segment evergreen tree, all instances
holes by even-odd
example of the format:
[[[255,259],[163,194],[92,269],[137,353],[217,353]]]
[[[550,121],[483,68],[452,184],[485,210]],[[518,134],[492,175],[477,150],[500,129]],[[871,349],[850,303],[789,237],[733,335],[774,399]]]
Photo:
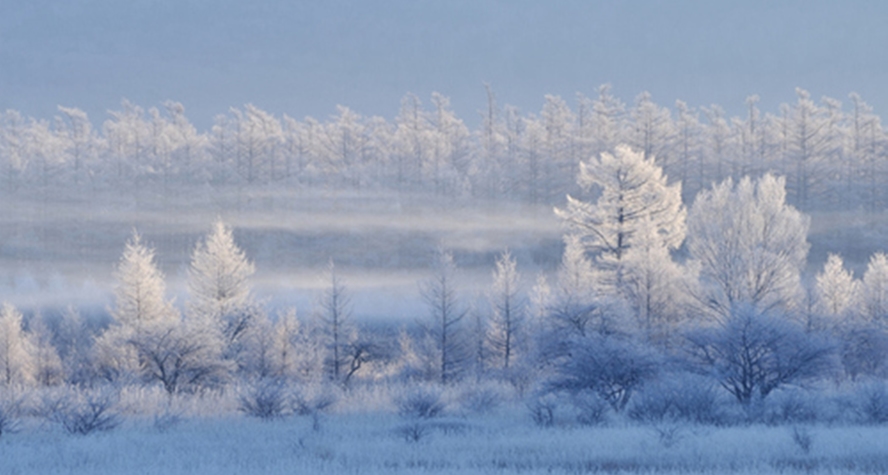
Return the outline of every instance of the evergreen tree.
[[[841,256],[830,253],[821,273],[816,276],[816,304],[818,312],[832,319],[834,324],[843,323],[858,307],[861,295],[860,282],[856,281],[851,272],[845,269]]]
[[[253,306],[250,279],[255,270],[254,266],[246,257],[243,251],[235,244],[231,229],[220,220],[214,224],[210,233],[197,244],[192,254],[188,285],[191,299],[189,307],[190,318],[204,321],[205,325],[218,327],[222,332],[228,345],[235,343],[248,329],[255,312]]]
[[[623,269],[622,260],[626,253],[636,242],[640,226],[644,223],[652,225],[658,239],[664,247],[670,250],[677,248],[684,241],[686,212],[681,201],[681,184],[668,185],[666,177],[655,163],[653,157],[647,158],[625,146],[618,146],[614,154],[602,153],[600,159],[581,163],[578,183],[586,189],[597,188],[601,193],[594,204],[568,196],[567,207],[555,210],[592,254],[596,256],[596,263],[607,273],[606,278],[615,291],[621,286]]]
[[[516,262],[507,249],[498,256],[493,274],[493,281],[489,297],[492,309],[487,339],[497,361],[495,364],[504,370],[508,370],[524,340],[525,305],[523,301],[519,285],[520,275],[516,268]]]
[[[865,316],[873,323],[880,325],[884,325],[888,316],[888,255],[882,252],[877,252],[870,259],[863,277],[862,286],[863,311]]]
[[[4,303],[0,311],[0,386],[6,387],[28,385],[35,382],[37,366],[35,361],[36,343],[31,336],[22,329],[22,314],[10,304]]]

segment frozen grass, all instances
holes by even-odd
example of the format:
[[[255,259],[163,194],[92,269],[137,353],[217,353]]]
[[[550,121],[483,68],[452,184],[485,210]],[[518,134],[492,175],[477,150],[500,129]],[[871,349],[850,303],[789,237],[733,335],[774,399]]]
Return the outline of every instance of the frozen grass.
[[[404,419],[389,412],[325,414],[316,428],[310,417],[295,417],[267,422],[236,416],[207,418],[190,417],[169,428],[161,428],[148,419],[131,419],[116,431],[81,437],[67,435],[54,426],[30,424],[26,429],[0,439],[0,473],[7,474],[240,474],[445,473],[486,474],[509,473],[758,473],[884,473],[888,468],[888,449],[885,445],[887,427],[805,427],[812,443],[808,454],[795,443],[793,428],[755,426],[727,428],[675,426],[673,440],[665,441],[659,427],[624,425],[605,427],[565,426],[543,429],[533,426],[526,414],[514,408],[484,416],[448,417],[419,421],[421,433],[417,440],[403,436]]]

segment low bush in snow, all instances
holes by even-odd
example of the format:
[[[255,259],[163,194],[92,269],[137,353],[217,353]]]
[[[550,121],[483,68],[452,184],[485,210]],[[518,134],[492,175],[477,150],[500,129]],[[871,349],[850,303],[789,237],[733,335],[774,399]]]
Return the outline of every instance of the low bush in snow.
[[[665,421],[681,421],[699,424],[724,424],[727,419],[717,392],[712,383],[704,378],[687,375],[670,375],[670,377],[646,385],[627,410],[628,417],[633,420],[648,423],[657,423]]]
[[[95,432],[106,431],[116,428],[121,422],[121,418],[116,409],[119,397],[116,389],[111,387],[101,387],[97,388],[76,390],[72,389],[63,394],[58,400],[51,401],[46,414],[49,419],[60,424],[68,433],[80,435],[87,435]]]
[[[286,385],[282,381],[274,379],[258,379],[243,389],[239,399],[238,409],[249,416],[264,419],[273,419],[283,417],[291,409]]]
[[[441,391],[435,388],[427,387],[421,387],[407,392],[407,394],[397,398],[396,403],[399,415],[406,418],[427,419],[436,417],[441,415],[445,408]]]

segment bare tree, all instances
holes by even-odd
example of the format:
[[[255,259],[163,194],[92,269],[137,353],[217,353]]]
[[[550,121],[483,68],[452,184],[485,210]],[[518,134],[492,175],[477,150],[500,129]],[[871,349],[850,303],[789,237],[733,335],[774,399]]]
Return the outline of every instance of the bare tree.
[[[762,313],[752,306],[737,307],[724,322],[716,326],[695,330],[687,335],[689,360],[692,368],[699,372],[710,375],[743,405],[748,405],[756,398],[763,399],[776,389],[783,386],[801,384],[824,376],[834,365],[834,349],[832,345],[813,334],[808,334],[799,326],[783,318],[773,317]]]
[[[449,383],[458,377],[466,360],[466,353],[465,342],[462,334],[461,323],[468,312],[461,308],[457,297],[455,277],[456,267],[451,253],[442,249],[438,249],[432,277],[420,285],[421,294],[430,311],[430,319],[429,324],[425,326],[425,330],[435,341],[437,356],[437,375],[442,383]]]
[[[556,365],[556,376],[548,383],[552,390],[564,390],[575,393],[590,391],[609,403],[617,413],[625,408],[634,392],[657,374],[661,363],[655,354],[630,338],[622,336],[594,334],[587,337],[577,337],[567,340],[565,347],[565,353]]]
[[[331,379],[340,382],[352,362],[348,361],[346,348],[356,339],[356,331],[351,321],[351,299],[342,279],[337,273],[332,259],[328,263],[327,286],[320,300],[318,314],[325,339],[325,344],[328,353],[325,365]]]

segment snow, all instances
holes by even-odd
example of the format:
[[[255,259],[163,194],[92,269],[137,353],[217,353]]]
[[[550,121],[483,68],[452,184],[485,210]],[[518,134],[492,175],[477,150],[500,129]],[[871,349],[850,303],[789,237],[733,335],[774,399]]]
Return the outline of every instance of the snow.
[[[513,473],[760,473],[874,473],[888,470],[888,454],[884,445],[888,426],[806,427],[813,440],[811,454],[806,454],[793,442],[791,428],[759,426],[721,428],[678,425],[676,435],[669,442],[659,434],[669,428],[617,424],[607,427],[565,426],[545,429],[534,426],[525,412],[515,407],[491,415],[465,417],[453,416],[425,422],[430,428],[418,442],[407,441],[399,429],[409,422],[389,412],[324,414],[316,431],[310,418],[296,417],[268,422],[237,416],[188,418],[165,430],[158,427],[149,419],[129,421],[115,431],[87,436],[69,436],[54,426],[36,423],[20,432],[0,438],[0,474],[46,474],[242,474],[247,473],[288,474],[296,473],[333,474],[461,473],[470,474]]]

